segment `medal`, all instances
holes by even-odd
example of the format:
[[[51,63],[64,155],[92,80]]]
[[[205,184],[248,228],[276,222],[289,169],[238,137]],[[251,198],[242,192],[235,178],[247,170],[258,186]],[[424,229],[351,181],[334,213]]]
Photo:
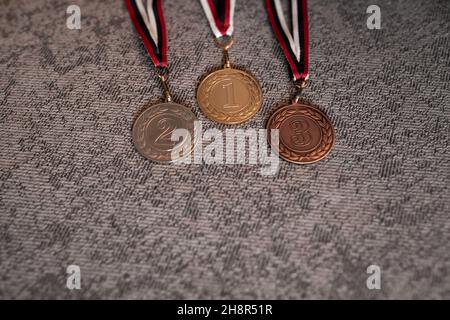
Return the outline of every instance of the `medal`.
[[[149,55],[154,64],[163,87],[165,102],[150,106],[139,115],[133,125],[132,134],[134,144],[139,153],[150,160],[165,163],[177,161],[190,155],[194,146],[194,122],[198,120],[189,108],[173,102],[170,93],[167,82],[168,71],[167,66],[167,36],[161,0],[124,0],[135,28],[140,36]],[[175,132],[178,139],[174,141],[173,136]]]
[[[246,72],[232,68],[229,58],[229,50],[233,44],[233,32],[235,0],[200,0],[205,13],[215,37],[217,46],[223,50],[224,58],[224,64],[222,69],[213,72],[207,75],[201,82],[197,90],[197,98],[200,108],[208,118],[219,123],[230,124],[237,124],[245,122],[254,116],[259,110],[262,104],[262,91],[258,82],[254,77]]]
[[[327,156],[335,142],[335,133],[330,120],[322,111],[315,107],[299,102],[302,91],[306,87],[309,76],[309,42],[307,4],[307,0],[291,0],[292,24],[293,30],[292,35],[283,16],[280,0],[266,0],[266,7],[272,28],[289,64],[298,93],[290,105],[284,106],[277,110],[269,119],[267,125],[269,143],[282,158],[288,161],[301,164],[312,163],[320,160]],[[279,129],[279,144],[272,143],[270,130]]]

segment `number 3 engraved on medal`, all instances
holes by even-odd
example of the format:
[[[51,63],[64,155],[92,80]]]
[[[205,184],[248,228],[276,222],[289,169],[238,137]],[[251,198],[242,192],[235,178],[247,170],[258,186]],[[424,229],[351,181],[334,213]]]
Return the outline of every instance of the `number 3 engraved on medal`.
[[[164,118],[159,120],[157,124],[158,128],[162,130],[161,134],[155,139],[155,143],[166,146],[174,144],[171,140],[171,136],[174,131],[177,128],[167,119]]]
[[[312,139],[312,135],[309,131],[310,127],[308,122],[303,120],[298,120],[298,119],[293,121],[289,124],[290,128],[294,131],[294,133],[291,138],[294,145],[299,146],[306,146],[311,143]]]
[[[234,87],[232,82],[231,81],[227,83],[222,85],[222,89],[226,90],[225,91],[226,102],[223,107],[227,109],[229,108],[233,108],[240,107],[236,104],[235,99],[235,92]]]

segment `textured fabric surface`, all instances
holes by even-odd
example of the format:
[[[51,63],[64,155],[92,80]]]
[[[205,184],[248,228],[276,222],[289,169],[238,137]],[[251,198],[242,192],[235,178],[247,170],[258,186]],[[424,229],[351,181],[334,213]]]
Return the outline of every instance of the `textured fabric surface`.
[[[262,176],[256,165],[158,165],[145,160],[133,149],[130,126],[144,106],[161,98],[161,88],[143,46],[133,28],[123,1],[1,0],[0,7],[0,298],[127,298],[259,298],[282,299],[307,298],[450,298],[449,112],[450,72],[449,35],[450,1],[378,0],[382,16],[382,30],[369,30],[366,25],[368,1],[309,0],[311,47],[311,86],[305,93],[306,99],[320,106],[330,117],[336,129],[337,143],[326,161],[304,166],[282,162],[276,176]],[[267,20],[262,0],[237,1],[235,43],[230,56],[234,64],[251,72],[262,82],[264,105],[255,118],[237,128],[263,128],[271,111],[288,102],[294,93],[287,66]],[[195,101],[195,89],[200,77],[221,63],[221,52],[214,45],[212,35],[198,1],[165,0],[164,6],[169,35],[170,82],[175,100],[191,107],[206,128],[224,128],[205,119]],[[81,267],[81,290],[66,289],[66,267],[72,263]],[[381,267],[382,290],[367,290],[367,268],[372,263]],[[67,5],[78,4],[81,9],[81,31],[66,28]]]

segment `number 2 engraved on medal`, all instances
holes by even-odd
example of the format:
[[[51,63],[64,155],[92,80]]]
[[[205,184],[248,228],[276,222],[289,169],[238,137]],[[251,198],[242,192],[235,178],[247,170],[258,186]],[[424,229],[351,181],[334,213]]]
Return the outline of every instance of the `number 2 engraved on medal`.
[[[155,143],[161,145],[168,146],[174,144],[171,140],[171,136],[174,131],[175,131],[176,127],[173,123],[171,123],[169,119],[163,118],[158,121],[157,126],[160,129],[162,129],[162,131],[157,137],[155,140]]]
[[[294,131],[294,133],[291,138],[294,145],[297,146],[302,146],[302,147],[306,146],[310,144],[312,140],[312,136],[310,132],[309,131],[310,127],[308,122],[303,120],[301,120],[297,119],[289,123],[290,128]]]
[[[239,107],[236,103],[234,86],[232,82],[230,80],[228,83],[222,84],[222,89],[225,90],[225,98],[226,102],[223,107],[225,108],[223,109],[230,109],[234,108]]]

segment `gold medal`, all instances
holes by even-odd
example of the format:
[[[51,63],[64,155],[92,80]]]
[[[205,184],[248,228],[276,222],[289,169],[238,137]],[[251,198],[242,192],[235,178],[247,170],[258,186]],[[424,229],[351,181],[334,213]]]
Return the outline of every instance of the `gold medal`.
[[[201,110],[210,119],[219,123],[228,124],[239,124],[247,121],[253,117],[260,109],[262,104],[262,90],[256,78],[244,71],[232,68],[229,59],[228,51],[233,46],[233,37],[219,33],[216,42],[217,46],[223,49],[225,62],[223,68],[208,74],[200,83],[197,90],[197,100]],[[209,4],[204,4],[205,11],[209,9]]]
[[[230,124],[237,124],[242,123],[250,119],[259,111],[262,101],[262,92],[257,80],[246,72],[228,67],[227,67],[209,74],[200,84],[197,93],[197,98],[200,108],[208,118],[219,123]]]

